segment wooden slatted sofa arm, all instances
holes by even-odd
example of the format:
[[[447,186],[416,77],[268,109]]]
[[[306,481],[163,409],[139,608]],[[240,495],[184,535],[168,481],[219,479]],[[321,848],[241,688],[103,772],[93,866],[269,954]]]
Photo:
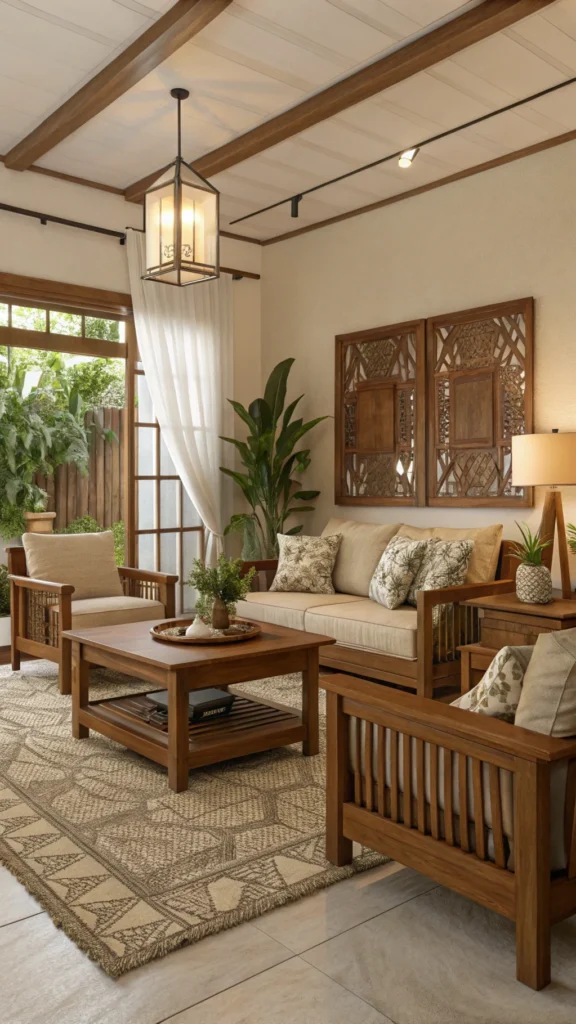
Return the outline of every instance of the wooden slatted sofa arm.
[[[166,617],[170,618],[174,617],[176,608],[175,589],[179,579],[177,575],[128,567],[120,566],[118,572],[126,595],[154,600],[158,600],[164,605]]]
[[[462,602],[475,598],[513,591],[516,585],[512,579],[462,585],[417,592],[417,694],[423,697],[432,697],[436,686],[442,681],[434,667],[443,664],[449,665],[459,658],[458,646],[478,641],[478,613],[476,609],[463,606]],[[443,605],[443,609],[435,621],[434,610]]]
[[[552,738],[499,720],[344,675],[322,676],[321,684],[327,692],[327,858],[338,866],[352,862],[353,841],[382,853],[516,922],[517,979],[537,990],[550,982],[550,925],[576,913],[576,738]],[[564,868],[552,863],[552,821],[564,818]],[[559,792],[551,784],[567,766],[564,806],[555,804]]]

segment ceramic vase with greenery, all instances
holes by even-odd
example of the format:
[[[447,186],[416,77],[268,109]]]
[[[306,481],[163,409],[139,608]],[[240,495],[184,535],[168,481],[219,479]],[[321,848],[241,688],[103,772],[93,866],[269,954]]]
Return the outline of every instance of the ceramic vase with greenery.
[[[273,369],[266,384],[263,398],[256,398],[247,409],[238,402],[229,400],[236,413],[249,429],[245,442],[224,436],[222,439],[235,447],[246,471],[237,472],[221,466],[221,471],[231,477],[241,489],[251,511],[233,515],[224,533],[239,532],[243,534],[242,556],[246,559],[264,559],[278,557],[277,534],[295,535],[301,532],[303,525],[296,525],[286,530],[285,523],[290,516],[315,510],[307,502],[316,498],[320,492],[316,490],[302,490],[298,478],[310,465],[310,448],[296,449],[301,438],[327,417],[322,416],[305,423],[302,418],[292,418],[303,395],[299,396],[285,408],[287,381],[294,359],[290,358],[281,362]]]
[[[255,571],[253,568],[242,576],[243,559],[230,559],[222,553],[214,567],[208,567],[199,559],[195,559],[187,583],[197,591],[196,614],[206,621],[210,621],[214,629],[227,629],[230,623],[230,617],[235,615],[237,602],[243,599],[250,590]]]
[[[522,542],[514,544],[511,555],[520,561],[516,575],[516,595],[522,603],[547,604],[552,600],[552,583],[550,570],[542,562],[542,552],[553,542],[549,539],[541,540],[539,531],[533,533],[525,522],[523,525],[516,523],[522,536]]]

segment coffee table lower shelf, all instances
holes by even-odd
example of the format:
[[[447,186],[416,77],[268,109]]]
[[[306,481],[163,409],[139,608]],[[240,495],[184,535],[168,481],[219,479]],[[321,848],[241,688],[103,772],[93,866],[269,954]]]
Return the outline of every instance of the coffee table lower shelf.
[[[188,768],[195,768],[305,740],[306,730],[299,712],[284,706],[251,698],[237,697],[228,716],[209,719],[189,725],[189,741]],[[95,701],[81,707],[78,713],[79,723],[166,767],[168,766],[168,732],[166,727],[146,720],[153,706],[147,695],[142,695]]]

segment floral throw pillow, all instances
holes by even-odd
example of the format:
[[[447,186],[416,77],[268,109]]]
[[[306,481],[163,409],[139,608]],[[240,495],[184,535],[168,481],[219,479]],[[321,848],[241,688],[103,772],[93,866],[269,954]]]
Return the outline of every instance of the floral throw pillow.
[[[453,705],[471,711],[513,723],[521,694],[523,679],[534,650],[533,646],[507,646],[500,650],[493,660],[479,683],[471,690],[452,702]]]
[[[278,534],[279,550],[279,563],[270,591],[299,592],[326,594],[335,594],[332,580],[332,574],[341,540],[341,534],[336,534],[323,537],[301,536],[289,536]]]
[[[370,582],[369,595],[370,599],[390,609],[394,609],[405,603],[410,586],[419,570],[427,548],[428,541],[414,541],[407,538],[395,536],[391,539],[382,555]]]
[[[444,541],[437,539],[430,539],[425,542],[426,550],[419,569],[407,595],[407,603],[416,606],[417,602],[417,592],[421,590],[430,590],[463,584],[466,578],[468,567],[474,544],[472,540]]]

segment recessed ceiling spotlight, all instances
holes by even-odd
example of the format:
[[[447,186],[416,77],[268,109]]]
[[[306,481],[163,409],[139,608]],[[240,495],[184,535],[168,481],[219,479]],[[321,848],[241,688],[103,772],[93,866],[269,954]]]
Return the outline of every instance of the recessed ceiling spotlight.
[[[398,163],[400,167],[407,168],[411,166],[415,157],[419,151],[418,147],[404,151],[400,156]]]

